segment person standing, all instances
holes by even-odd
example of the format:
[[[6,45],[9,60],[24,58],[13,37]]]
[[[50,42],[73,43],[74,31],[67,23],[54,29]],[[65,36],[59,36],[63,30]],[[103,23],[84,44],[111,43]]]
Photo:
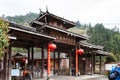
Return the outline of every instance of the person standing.
[[[109,77],[108,75],[109,80],[120,80],[120,61],[115,68],[114,66],[110,72]]]

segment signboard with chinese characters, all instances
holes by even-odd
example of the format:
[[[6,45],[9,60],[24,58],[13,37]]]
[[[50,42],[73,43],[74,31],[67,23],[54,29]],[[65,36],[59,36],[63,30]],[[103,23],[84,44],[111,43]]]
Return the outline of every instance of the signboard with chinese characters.
[[[113,68],[118,65],[116,64],[105,64],[105,70],[112,70],[112,68]]]
[[[11,75],[14,76],[19,76],[20,74],[20,70],[18,69],[12,69],[11,71]]]

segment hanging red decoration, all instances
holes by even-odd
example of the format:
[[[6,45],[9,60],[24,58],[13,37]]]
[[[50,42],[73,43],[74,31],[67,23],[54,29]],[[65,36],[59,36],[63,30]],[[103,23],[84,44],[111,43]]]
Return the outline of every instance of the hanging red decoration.
[[[52,43],[48,45],[48,48],[52,51],[54,51],[54,48],[55,50],[57,46],[53,43]]]
[[[48,44],[48,52],[47,59],[48,57],[47,65],[48,63],[47,72],[48,80],[50,76],[50,64],[51,66],[50,59],[50,51],[54,51],[55,48],[56,50],[56,45],[52,43],[50,44]]]
[[[84,50],[82,49],[78,49],[77,52],[78,54],[82,55],[84,52]]]

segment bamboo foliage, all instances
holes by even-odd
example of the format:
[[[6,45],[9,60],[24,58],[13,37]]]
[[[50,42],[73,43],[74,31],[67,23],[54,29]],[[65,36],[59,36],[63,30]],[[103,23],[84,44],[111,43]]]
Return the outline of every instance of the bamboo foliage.
[[[0,18],[0,58],[3,56],[5,48],[6,47],[9,45],[8,33],[9,29],[7,28],[9,28],[8,23],[4,21],[4,20]]]

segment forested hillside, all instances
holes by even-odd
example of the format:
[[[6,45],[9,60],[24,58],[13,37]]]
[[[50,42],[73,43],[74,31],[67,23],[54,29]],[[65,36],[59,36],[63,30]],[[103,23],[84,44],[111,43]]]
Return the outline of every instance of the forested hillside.
[[[117,29],[116,27],[111,30],[110,29],[106,29],[103,25],[104,24],[97,24],[93,27],[89,27],[88,31],[87,32],[88,36],[90,36],[89,42],[93,44],[98,45],[104,46],[104,51],[110,52],[110,53],[114,54],[115,58],[117,61],[120,60],[120,55],[119,57],[120,51],[120,35],[118,27]]]
[[[85,25],[87,24],[80,24],[80,23],[79,21],[76,22],[76,26],[68,30],[74,32],[75,32],[79,34],[86,35],[90,37],[88,42],[93,44],[98,45],[104,46],[104,51],[110,52],[111,53],[115,56],[116,60],[120,60],[119,53],[120,55],[120,35],[118,27],[117,29],[116,27],[111,30],[110,29],[106,29],[103,24],[97,24],[94,26],[89,25],[91,24]],[[10,16],[6,17],[8,20],[13,21],[17,23],[22,24],[30,22],[30,21],[35,19],[38,15],[39,14],[33,13],[27,13],[29,14],[17,16],[11,17]]]
[[[120,60],[120,55],[119,57],[120,53],[120,37],[119,28],[114,27],[113,29],[109,29],[105,28],[103,24],[97,24],[94,26],[89,25],[91,24],[86,25],[88,24],[80,24],[78,21],[76,25],[76,26],[68,30],[74,32],[75,32],[79,34],[86,35],[90,37],[88,41],[88,42],[93,44],[102,46],[104,47],[104,51],[110,52],[115,61],[116,61]],[[110,60],[114,60],[113,59],[109,57],[108,59]]]
[[[90,25],[84,24],[80,24],[80,22],[78,20],[76,23],[76,26],[72,28],[71,28],[67,30],[75,33],[80,34],[81,34],[85,36],[87,36],[87,30],[90,28],[88,27],[92,25],[88,24]]]
[[[29,12],[28,14],[24,15],[19,15],[11,17],[12,16],[8,16],[5,18],[11,21],[15,22],[19,24],[26,25],[28,25],[28,21],[29,23],[30,21],[35,19],[36,17],[37,19],[38,14],[37,13],[33,13]]]

